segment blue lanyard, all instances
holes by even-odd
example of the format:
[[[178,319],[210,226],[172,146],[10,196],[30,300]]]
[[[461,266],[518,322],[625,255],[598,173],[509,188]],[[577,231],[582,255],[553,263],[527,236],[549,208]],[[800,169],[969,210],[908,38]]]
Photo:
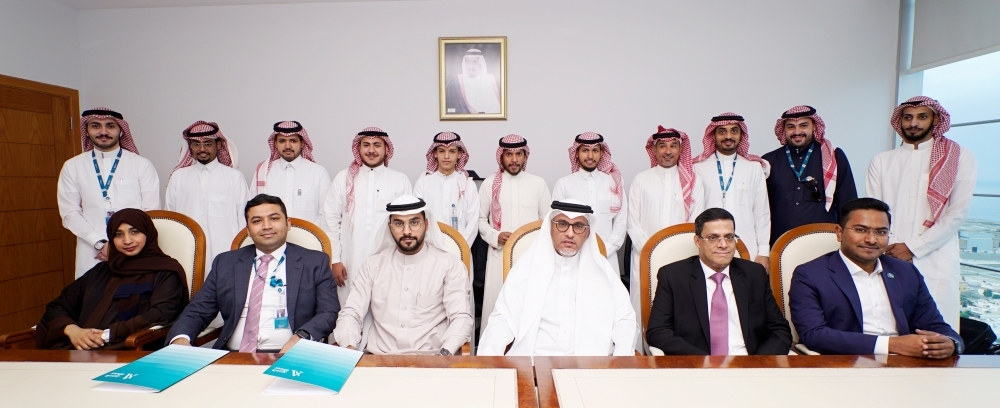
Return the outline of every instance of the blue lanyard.
[[[733,163],[733,172],[730,176],[728,182],[724,183],[722,168],[720,159],[716,151],[715,155],[717,162],[717,166],[719,177],[720,187],[722,190],[723,196],[723,200],[725,200],[727,191],[731,185],[735,171],[736,161],[738,160],[739,154],[735,155]]]
[[[279,261],[275,267],[275,272],[278,269],[285,259],[285,255],[281,255],[283,256],[279,259]],[[259,276],[257,273],[257,265],[259,258],[255,260],[253,264],[253,268],[254,274]],[[266,270],[265,273],[266,275]]]
[[[92,158],[100,188],[101,188],[103,197],[105,201],[111,201],[107,194],[112,182],[113,177],[122,154],[123,149],[119,148],[119,151],[115,160],[109,172],[109,176],[105,185],[100,173],[100,169],[94,150],[92,150]]]
[[[789,164],[798,181],[803,182],[802,176],[810,159],[813,152],[814,145],[812,143],[809,149],[800,168],[801,169],[796,170],[791,155],[790,150],[786,145],[786,156]]]

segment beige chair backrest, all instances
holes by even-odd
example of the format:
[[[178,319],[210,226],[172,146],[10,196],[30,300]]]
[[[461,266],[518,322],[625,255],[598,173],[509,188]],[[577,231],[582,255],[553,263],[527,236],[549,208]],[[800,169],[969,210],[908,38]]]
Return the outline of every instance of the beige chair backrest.
[[[531,246],[540,231],[542,221],[538,220],[526,224],[515,230],[510,236],[504,246],[503,253],[503,279],[505,281],[511,267],[524,252]],[[606,256],[606,248],[604,243],[600,236],[596,234],[598,247],[602,255]]]
[[[151,210],[146,212],[152,219],[158,234],[158,244],[163,253],[177,260],[183,267],[188,279],[189,295],[193,297],[203,282],[205,274],[206,252],[207,241],[204,232],[197,222],[190,218],[177,212],[162,210]]]
[[[830,223],[819,223],[815,224],[809,224],[792,229],[781,236],[772,247],[770,255],[770,276],[772,291],[775,295],[779,307],[790,324],[794,343],[798,343],[798,336],[792,321],[791,312],[788,306],[788,291],[794,270],[798,266],[840,248],[835,231],[836,224]]]
[[[452,227],[442,222],[438,222],[440,229],[446,237],[444,244],[446,246],[445,250],[459,256],[468,271],[471,273],[471,249],[463,236],[456,230]]]
[[[294,218],[290,218],[292,226],[288,233],[286,241],[307,249],[323,252],[332,258],[332,248],[328,237],[325,232],[316,225],[310,222],[300,219]],[[233,250],[254,244],[249,235],[248,231],[245,227],[234,239],[231,248]]]
[[[640,257],[640,288],[642,295],[642,333],[645,333],[657,283],[657,273],[662,266],[694,256],[698,254],[698,250],[694,243],[695,226],[692,222],[668,227],[659,231],[648,240],[642,249]],[[736,256],[745,260],[750,260],[748,250],[742,241],[737,241]]]

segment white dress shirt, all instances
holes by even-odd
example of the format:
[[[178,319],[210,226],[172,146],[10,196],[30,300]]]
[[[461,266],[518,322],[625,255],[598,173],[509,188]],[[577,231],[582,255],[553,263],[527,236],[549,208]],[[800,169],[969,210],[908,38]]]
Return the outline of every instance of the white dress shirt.
[[[739,312],[734,293],[730,273],[730,268],[728,265],[721,273],[725,274],[721,287],[724,292],[727,304],[728,316],[728,329],[729,345],[727,355],[748,355],[741,324],[739,317]],[[712,298],[718,285],[710,278],[717,272],[700,261],[705,275],[708,311],[711,313]]]
[[[416,197],[424,199],[427,203],[427,207],[437,220],[454,227],[452,223],[452,206],[454,205],[457,217],[457,229],[466,240],[470,248],[473,243],[478,232],[479,203],[479,194],[474,181],[469,177],[457,171],[447,176],[439,171],[422,175],[416,182],[413,188],[413,193]]]
[[[243,172],[221,164],[216,159],[206,165],[196,161],[190,166],[176,170],[168,181],[165,199],[165,209],[181,213],[194,219],[204,230],[208,242],[206,264],[210,268],[218,254],[229,251],[234,238],[246,225],[244,214],[244,206],[251,196]]]
[[[723,200],[723,191],[720,185],[718,165],[715,156],[694,164],[693,168],[704,187],[706,198],[705,208],[724,208],[734,216],[736,232],[749,251],[751,261],[758,256],[769,256],[770,244],[771,219],[769,200],[766,187],[766,176],[760,163],[746,159],[735,154],[728,156],[718,153],[722,169],[723,183],[729,183],[730,175],[733,178]],[[736,171],[734,176],[734,162]]]
[[[579,256],[565,257],[557,255],[555,259],[555,267],[547,291],[536,338],[534,355],[545,356],[568,356],[575,355],[576,317],[576,311]]]
[[[842,250],[838,252],[850,272],[859,296],[862,312],[863,333],[878,336],[874,347],[873,354],[886,356],[889,352],[889,337],[898,336],[897,326],[890,302],[882,276],[883,269],[880,260],[876,260],[875,270],[870,274],[845,256]]]
[[[286,328],[275,328],[274,322],[279,309],[285,309],[286,316],[292,315],[287,309],[287,287],[272,287],[270,283],[272,275],[287,284],[286,270],[287,262],[285,255],[287,244],[284,244],[271,254],[274,258],[270,263],[266,272],[260,313],[257,350],[280,350],[293,334],[290,327]],[[235,330],[226,345],[229,350],[240,350],[249,304],[249,300],[257,270],[261,263],[260,258],[266,254],[257,249],[251,272],[245,303]]]
[[[290,162],[280,158],[272,163],[267,176],[266,184],[267,194],[279,197],[285,205],[289,217],[302,219],[317,225],[329,235],[330,231],[322,212],[326,196],[331,183],[331,178],[326,168],[300,156]],[[251,191],[255,191],[255,186],[251,186]]]
[[[77,236],[75,274],[78,278],[99,262],[94,258],[98,252],[93,246],[99,241],[106,238],[106,220],[108,211],[116,211],[127,208],[134,208],[146,211],[160,208],[160,182],[154,166],[148,159],[120,148],[110,152],[93,151],[99,167],[102,180],[106,183],[119,151],[123,154],[108,187],[108,201],[104,199],[94,166],[94,159],[91,151],[84,152],[66,161],[62,166],[57,187],[58,207],[63,226]]]

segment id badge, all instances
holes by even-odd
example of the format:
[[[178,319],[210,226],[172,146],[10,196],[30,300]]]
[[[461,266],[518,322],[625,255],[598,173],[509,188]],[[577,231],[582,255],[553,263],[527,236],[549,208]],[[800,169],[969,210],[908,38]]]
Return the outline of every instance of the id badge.
[[[289,322],[286,310],[284,309],[277,309],[276,312],[276,316],[274,320],[274,329],[285,329],[289,328]]]
[[[106,225],[110,223],[110,219],[113,215],[116,212],[108,210],[110,211],[106,211]]]

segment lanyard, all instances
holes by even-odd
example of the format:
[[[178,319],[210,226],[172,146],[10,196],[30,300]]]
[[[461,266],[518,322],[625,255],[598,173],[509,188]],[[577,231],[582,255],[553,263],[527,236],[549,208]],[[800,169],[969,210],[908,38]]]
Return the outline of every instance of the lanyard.
[[[736,161],[738,160],[739,154],[735,155],[733,162],[733,172],[730,176],[728,182],[724,183],[721,162],[719,158],[717,151],[715,154],[716,159],[720,185],[723,195],[723,202],[725,201],[728,190],[731,185],[735,171]]]
[[[801,169],[796,170],[790,153],[790,149],[786,146],[786,156],[789,164],[798,181],[803,182],[802,176],[810,159],[813,152],[814,145],[812,143],[809,149],[800,168]]]
[[[102,194],[105,201],[110,202],[110,199],[108,195],[108,191],[112,183],[113,177],[122,154],[123,149],[119,148],[119,151],[113,164],[109,172],[109,174],[106,185],[100,174],[100,169],[94,150],[92,150],[92,158],[99,185],[102,191]]]
[[[274,270],[277,271],[278,267],[282,264],[285,259],[285,255],[281,255],[283,256],[279,259],[279,261],[276,265]],[[257,275],[257,265],[259,258],[253,262],[253,270],[255,275]],[[266,276],[266,272],[265,270],[265,274]]]

